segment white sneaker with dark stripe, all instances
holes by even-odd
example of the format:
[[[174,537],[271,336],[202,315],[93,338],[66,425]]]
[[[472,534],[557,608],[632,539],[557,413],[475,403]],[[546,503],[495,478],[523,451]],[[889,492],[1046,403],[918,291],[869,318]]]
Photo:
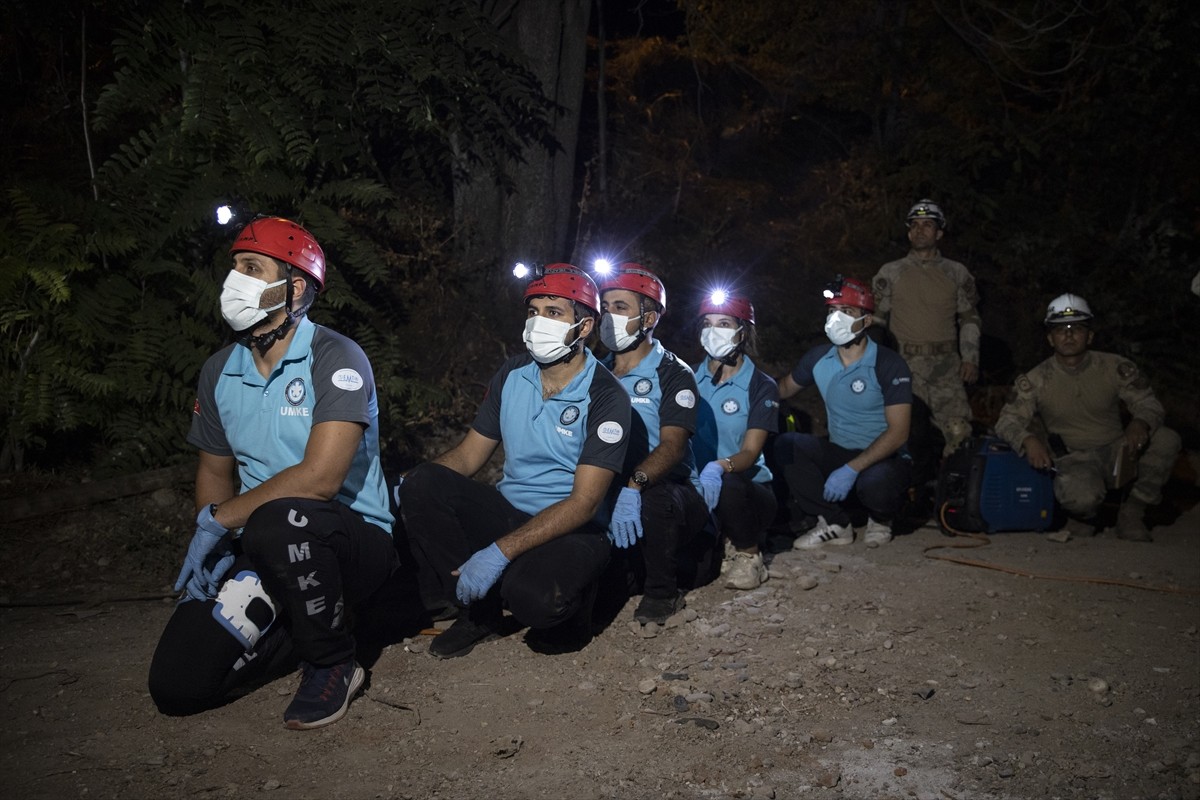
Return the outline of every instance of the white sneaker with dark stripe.
[[[852,527],[848,525],[832,525],[826,522],[823,516],[819,516],[817,524],[813,529],[796,539],[793,544],[793,549],[816,549],[827,545],[848,545],[854,542],[854,532]]]

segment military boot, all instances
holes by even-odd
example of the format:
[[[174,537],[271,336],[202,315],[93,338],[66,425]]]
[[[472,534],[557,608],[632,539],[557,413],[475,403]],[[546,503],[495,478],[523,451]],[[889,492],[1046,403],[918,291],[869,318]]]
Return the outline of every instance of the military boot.
[[[1117,519],[1117,536],[1123,540],[1146,542],[1153,541],[1143,519],[1146,507],[1146,503],[1131,496],[1126,499],[1120,507]]]

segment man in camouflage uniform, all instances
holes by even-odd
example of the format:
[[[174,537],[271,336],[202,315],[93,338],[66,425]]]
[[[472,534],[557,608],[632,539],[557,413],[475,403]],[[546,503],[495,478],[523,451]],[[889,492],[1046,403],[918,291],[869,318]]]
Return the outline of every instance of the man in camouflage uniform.
[[[1086,301],[1074,294],[1063,294],[1050,303],[1045,320],[1053,355],[1020,377],[997,422],[996,431],[1036,469],[1055,469],[1055,498],[1069,515],[1068,531],[1085,536],[1095,532],[1094,517],[1108,490],[1117,488],[1118,464],[1136,459],[1136,478],[1118,513],[1117,536],[1134,541],[1151,541],[1143,519],[1145,508],[1161,501],[1161,488],[1169,476],[1182,444],[1178,433],[1163,426],[1164,410],[1135,364],[1121,356],[1089,350],[1094,334],[1091,329],[1093,315]],[[1049,434],[1045,440],[1029,428],[1036,414]],[[1121,425],[1121,402],[1132,417],[1128,425]]]
[[[938,249],[947,222],[938,204],[923,198],[907,214],[908,238],[912,248],[905,258],[885,264],[872,280],[876,303],[875,319],[893,332],[897,348],[911,369],[913,394],[929,407],[933,421],[944,436],[946,454],[971,434],[971,414],[964,385],[978,380],[981,326],[975,281],[963,264],[943,257]]]

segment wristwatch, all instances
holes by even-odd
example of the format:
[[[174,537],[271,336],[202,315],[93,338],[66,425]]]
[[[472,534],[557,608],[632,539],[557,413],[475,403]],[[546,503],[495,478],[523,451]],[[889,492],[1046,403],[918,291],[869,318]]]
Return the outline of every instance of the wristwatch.
[[[644,471],[638,470],[633,473],[631,478],[632,482],[640,489],[644,489],[649,483],[649,477]]]

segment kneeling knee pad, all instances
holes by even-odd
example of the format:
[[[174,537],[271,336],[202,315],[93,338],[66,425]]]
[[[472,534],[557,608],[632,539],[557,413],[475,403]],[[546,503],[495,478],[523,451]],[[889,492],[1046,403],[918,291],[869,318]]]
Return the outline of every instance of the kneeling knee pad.
[[[258,575],[250,570],[243,570],[222,585],[212,612],[213,617],[249,652],[275,620],[277,610],[274,602],[265,590]]]

